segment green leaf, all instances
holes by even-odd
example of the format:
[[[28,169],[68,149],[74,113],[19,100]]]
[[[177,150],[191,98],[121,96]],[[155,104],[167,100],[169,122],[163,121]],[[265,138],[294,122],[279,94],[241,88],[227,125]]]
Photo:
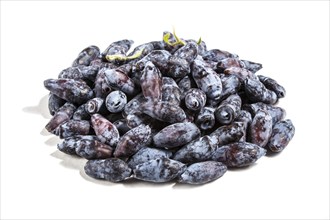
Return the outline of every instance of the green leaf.
[[[201,37],[200,37],[197,43],[199,45],[200,45],[202,41]]]

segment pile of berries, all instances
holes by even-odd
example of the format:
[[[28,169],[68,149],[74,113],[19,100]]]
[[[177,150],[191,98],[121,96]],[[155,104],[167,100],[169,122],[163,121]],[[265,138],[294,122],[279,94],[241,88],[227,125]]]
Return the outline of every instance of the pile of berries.
[[[268,152],[280,152],[286,147],[294,135],[295,129],[290,119],[285,119],[285,110],[276,105],[279,99],[285,97],[285,89],[272,78],[254,74],[262,68],[261,64],[241,59],[237,55],[218,49],[207,49],[204,41],[178,38],[175,33],[163,32],[163,40],[149,42],[138,46],[129,53],[133,41],[125,39],[111,43],[102,54],[97,46],[90,46],[81,51],[71,66],[61,71],[57,79],[49,79],[44,81],[45,88],[50,91],[48,107],[52,118],[46,126],[46,130],[65,140],[57,146],[59,150],[68,154],[82,157],[88,160],[85,166],[85,173],[94,178],[117,182],[132,178],[153,182],[163,182],[174,181],[191,184],[203,184],[219,178],[230,168],[249,166]]]

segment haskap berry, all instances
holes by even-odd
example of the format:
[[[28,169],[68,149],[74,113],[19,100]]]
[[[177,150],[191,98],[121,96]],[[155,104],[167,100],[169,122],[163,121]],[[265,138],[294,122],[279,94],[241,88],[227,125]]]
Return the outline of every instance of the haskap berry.
[[[132,178],[140,180],[159,183],[173,181],[183,184],[204,184],[222,177],[228,169],[248,166],[254,163],[268,152],[276,153],[285,149],[295,134],[295,128],[290,119],[285,119],[286,110],[275,105],[287,94],[285,88],[272,78],[256,74],[263,66],[258,63],[241,59],[236,54],[217,49],[207,49],[205,42],[200,39],[198,41],[179,38],[175,33],[164,32],[162,40],[149,42],[138,46],[129,52],[134,41],[126,39],[113,42],[101,53],[97,46],[90,46],[81,51],[71,66],[61,71],[57,79],[48,79],[44,81],[45,88],[50,91],[48,107],[52,117],[46,126],[46,130],[65,140],[57,146],[59,150],[67,154],[86,158],[85,172],[89,177],[115,182],[124,181]]]

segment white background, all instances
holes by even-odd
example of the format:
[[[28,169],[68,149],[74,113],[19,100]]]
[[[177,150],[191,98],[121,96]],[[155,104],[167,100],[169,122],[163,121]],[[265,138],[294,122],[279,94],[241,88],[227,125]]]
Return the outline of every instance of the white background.
[[[19,2],[1,1],[1,219],[54,219],[161,218],[274,219],[329,219],[329,2],[284,2],[237,2],[178,2],[174,1],[162,2],[64,2]],[[285,86],[288,95],[278,103],[287,110],[287,116],[296,125],[296,135],[287,148],[279,156],[262,158],[251,168],[228,172],[220,179],[212,183],[197,187],[168,184],[151,184],[138,182],[117,184],[93,180],[82,173],[85,160],[72,158],[57,151],[56,144],[59,140],[42,129],[50,118],[47,111],[47,92],[43,85],[43,80],[56,77],[61,70],[69,66],[82,49],[93,44],[105,49],[111,42],[125,38],[133,39],[136,46],[145,42],[161,39],[163,30],[171,30],[174,25],[179,37],[197,39],[201,36],[209,48],[218,48],[238,54],[242,58],[262,63],[264,67],[259,73],[272,77]]]

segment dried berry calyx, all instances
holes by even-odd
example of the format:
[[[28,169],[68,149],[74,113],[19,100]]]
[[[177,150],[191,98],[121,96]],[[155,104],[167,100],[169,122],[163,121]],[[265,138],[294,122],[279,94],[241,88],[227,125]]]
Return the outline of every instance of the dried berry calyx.
[[[175,42],[172,43],[171,41],[170,43],[171,33],[166,33],[163,37],[164,42],[169,45],[172,46],[181,45],[179,44],[183,45],[187,44],[179,38],[177,36],[175,32],[175,30],[173,30],[173,35],[175,39]]]
[[[126,56],[121,54],[107,55],[106,54],[106,59],[109,61],[116,61],[114,60],[122,61],[126,61],[136,59],[140,57],[143,53],[143,49],[138,51],[137,52],[130,56]]]
[[[82,50],[71,66],[61,71],[57,79],[44,80],[44,87],[50,92],[48,107],[52,117],[45,127],[51,133],[64,140],[58,145],[58,149],[64,153],[84,158],[88,160],[84,168],[86,174],[93,178],[116,182],[124,181],[133,178],[144,181],[159,183],[171,181],[188,184],[205,184],[216,180],[232,169],[249,166],[264,156],[267,152],[276,153],[284,150],[294,136],[295,128],[291,120],[285,118],[286,111],[277,105],[280,99],[285,97],[287,91],[277,81],[269,77],[255,74],[263,67],[259,63],[240,59],[236,54],[217,49],[207,49],[204,41],[179,38],[173,29],[173,33],[164,32],[161,40],[148,42],[138,46],[128,53],[134,41],[126,39],[113,42],[101,54],[98,47],[93,45]]]

